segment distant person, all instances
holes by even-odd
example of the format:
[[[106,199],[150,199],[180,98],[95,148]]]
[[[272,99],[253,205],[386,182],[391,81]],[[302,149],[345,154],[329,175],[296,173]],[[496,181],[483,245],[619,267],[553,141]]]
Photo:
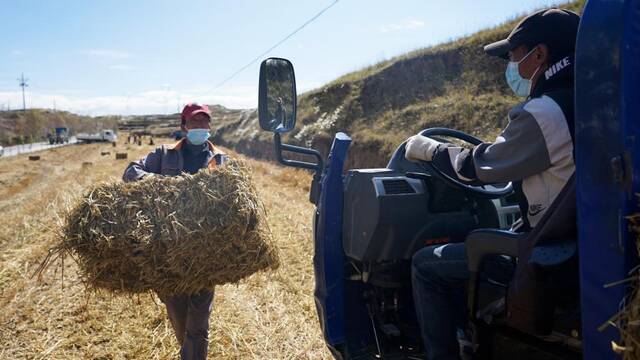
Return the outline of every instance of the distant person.
[[[176,140],[179,140],[183,138],[184,137],[183,132],[182,130],[177,130],[172,133],[172,137]]]
[[[485,46],[486,53],[509,61],[506,67],[506,80],[513,93],[524,100],[508,112],[509,123],[494,143],[482,143],[470,150],[419,135],[409,138],[406,145],[406,158],[411,161],[431,161],[451,176],[472,184],[484,184],[513,182],[516,195],[519,199],[522,217],[517,231],[528,232],[536,225],[575,171],[573,135],[573,66],[579,16],[567,10],[547,9],[535,12],[519,22],[506,39]],[[459,346],[456,335],[467,326],[463,320],[466,315],[464,292],[469,276],[465,243],[428,246],[414,254],[412,261],[412,282],[418,320],[429,359],[459,359]],[[513,262],[498,255],[484,262],[487,269],[498,270],[485,272],[491,279],[508,283],[513,269]]]
[[[276,100],[277,108],[276,106],[275,116],[274,120],[272,120],[276,127],[279,128],[286,128],[288,124],[286,122],[286,111],[284,103],[282,98],[278,97]]]
[[[182,174],[194,174],[204,168],[214,168],[224,163],[228,157],[209,141],[210,133],[211,115],[207,105],[189,104],[184,107],[181,117],[181,128],[187,134],[185,138],[170,146],[160,146],[143,158],[128,165],[123,176],[123,181],[134,181],[142,179],[148,176],[178,176]],[[208,338],[209,318],[213,302],[214,292],[205,290],[197,294],[176,294],[169,296],[159,296],[161,300],[166,306],[167,312],[177,339],[181,347],[180,354],[182,360],[206,359],[208,348]]]

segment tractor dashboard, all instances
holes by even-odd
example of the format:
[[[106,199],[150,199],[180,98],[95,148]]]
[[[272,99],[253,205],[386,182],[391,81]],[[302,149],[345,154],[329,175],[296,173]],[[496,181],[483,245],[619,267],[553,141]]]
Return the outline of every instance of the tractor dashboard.
[[[409,260],[416,251],[425,246],[453,242],[462,242],[469,231],[481,227],[497,228],[501,225],[495,203],[490,200],[473,197],[434,178],[427,177],[420,179],[388,169],[355,169],[348,172],[345,178],[344,191],[343,245],[345,253],[350,259],[365,262],[380,262],[402,260]]]

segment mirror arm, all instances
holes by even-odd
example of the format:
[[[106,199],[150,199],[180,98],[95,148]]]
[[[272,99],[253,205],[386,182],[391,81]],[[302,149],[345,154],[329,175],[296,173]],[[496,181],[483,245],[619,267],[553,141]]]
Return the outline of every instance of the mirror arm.
[[[280,133],[274,133],[274,139],[276,156],[279,163],[288,166],[313,170],[315,170],[317,174],[321,174],[324,167],[322,156],[317,150],[286,144],[282,144]],[[282,150],[286,151],[314,156],[318,163],[313,163],[301,161],[283,159]]]

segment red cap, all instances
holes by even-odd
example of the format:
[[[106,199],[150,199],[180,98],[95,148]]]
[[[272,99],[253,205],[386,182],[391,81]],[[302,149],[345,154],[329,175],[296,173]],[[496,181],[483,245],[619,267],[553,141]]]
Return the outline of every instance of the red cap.
[[[209,109],[207,105],[202,105],[194,103],[190,103],[185,106],[181,114],[181,120],[183,125],[188,119],[190,119],[197,114],[200,113],[206,114],[211,120],[211,115]]]

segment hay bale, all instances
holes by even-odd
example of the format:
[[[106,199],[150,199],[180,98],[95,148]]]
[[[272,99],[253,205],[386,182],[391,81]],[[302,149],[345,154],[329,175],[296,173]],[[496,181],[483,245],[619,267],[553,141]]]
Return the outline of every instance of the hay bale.
[[[88,191],[83,198],[66,216],[61,242],[54,252],[72,255],[79,266],[81,278],[89,288],[104,289],[117,293],[134,294],[154,290],[162,294],[181,293],[194,293],[221,284],[236,282],[258,271],[278,268],[279,260],[264,218],[264,208],[260,205],[247,165],[234,159],[226,165],[215,170],[201,170],[198,174],[175,177],[152,176],[133,183],[113,183],[98,185]]]
[[[118,159],[127,159],[128,155],[128,153],[116,153],[115,158]]]
[[[38,155],[31,155],[27,158],[31,161],[36,161],[40,160],[40,156]]]

